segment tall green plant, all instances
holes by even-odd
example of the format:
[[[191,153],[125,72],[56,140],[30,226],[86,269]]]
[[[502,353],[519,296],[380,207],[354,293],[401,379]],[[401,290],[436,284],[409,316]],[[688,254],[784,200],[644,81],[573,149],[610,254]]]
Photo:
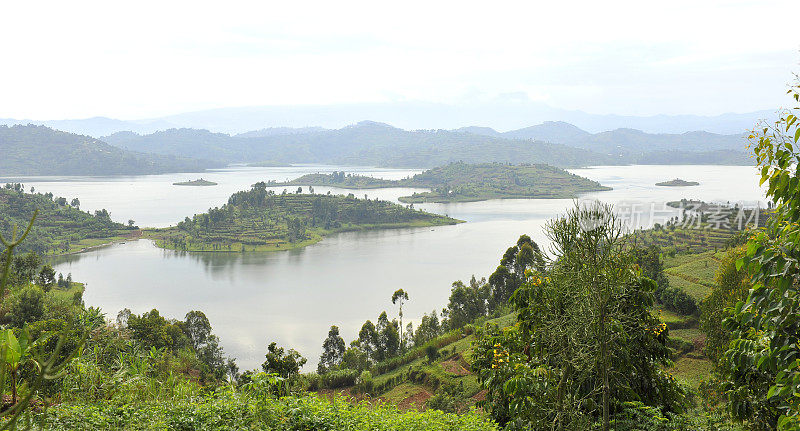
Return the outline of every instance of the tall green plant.
[[[747,300],[736,303],[731,316],[725,323],[733,339],[724,358],[724,366],[728,397],[733,415],[739,419],[749,421],[754,429],[800,430],[800,147],[800,121],[800,76],[789,90],[796,104],[794,108],[782,112],[779,119],[772,124],[763,123],[750,134],[752,146],[761,174],[761,184],[768,184],[766,195],[777,205],[767,227],[753,235],[747,243],[745,256],[737,262],[737,269],[746,268],[752,275],[752,287]]]
[[[78,353],[79,349],[67,355],[65,359],[59,360],[64,343],[64,337],[60,336],[53,350],[47,354],[38,348],[49,336],[45,335],[37,340],[32,340],[26,329],[22,329],[22,334],[18,339],[11,329],[3,329],[0,333],[0,394],[5,394],[9,386],[12,392],[12,407],[0,413],[0,419],[4,420],[0,425],[0,429],[17,429],[20,420],[27,411],[34,396],[41,391],[46,381],[56,379],[62,376],[67,363]],[[16,226],[12,229],[11,239],[7,239],[0,235],[0,242],[5,247],[2,274],[0,278],[0,307],[5,298],[5,294],[9,284],[10,270],[14,249],[29,235],[39,211],[35,211],[24,232],[18,238]],[[33,374],[28,378],[27,392],[19,397],[17,391],[17,385],[20,368],[28,363],[34,366]]]
[[[479,336],[475,346],[473,365],[488,393],[485,405],[499,422],[525,429],[586,429],[598,419],[604,429],[609,429],[613,412],[623,401],[640,401],[669,410],[680,409],[682,395],[673,379],[661,369],[669,363],[666,327],[649,313],[654,300],[654,282],[642,276],[634,255],[610,206],[597,203],[582,207],[577,205],[564,216],[549,223],[545,229],[552,242],[551,259],[545,272],[528,271],[523,284],[511,297],[511,303],[519,313],[515,327],[493,330]]]

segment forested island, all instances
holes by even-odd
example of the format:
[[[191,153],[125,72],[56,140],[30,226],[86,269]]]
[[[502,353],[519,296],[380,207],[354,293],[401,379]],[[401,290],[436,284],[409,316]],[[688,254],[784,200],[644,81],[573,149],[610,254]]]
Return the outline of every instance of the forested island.
[[[320,241],[324,236],[338,232],[362,230],[449,225],[462,222],[452,218],[416,210],[386,201],[361,199],[354,196],[310,194],[290,193],[277,194],[267,188],[267,183],[259,182],[247,191],[241,191],[233,194],[225,205],[185,219],[175,227],[163,229],[149,229],[144,232],[146,237],[154,239],[156,244],[161,247],[185,251],[269,251],[299,248]]]
[[[11,238],[12,231],[16,226],[18,235],[22,233],[34,211],[38,211],[38,216],[25,242],[19,246],[18,251],[26,252],[30,251],[45,255],[55,255],[76,252],[95,246],[137,237],[140,231],[130,219],[126,225],[112,221],[109,213],[105,209],[96,211],[92,214],[80,210],[80,202],[78,198],[68,199],[61,197],[56,197],[51,193],[35,193],[32,187],[28,193],[22,183],[10,183],[0,188],[0,234],[7,238]]]
[[[412,195],[398,198],[405,203],[444,202],[468,202],[492,199],[539,198],[575,198],[581,193],[610,190],[596,182],[570,173],[557,167],[542,164],[530,165],[526,164],[514,165],[495,163],[471,164],[460,162],[427,170],[414,176],[400,180],[387,180],[347,173],[341,171],[325,174],[309,174],[285,183],[270,183],[271,186],[294,185],[328,186],[363,189],[389,187],[407,187],[430,188],[430,192],[419,192]]]
[[[177,182],[173,183],[173,185],[184,186],[213,186],[218,185],[218,183],[206,180],[202,178],[199,179],[181,182]]]
[[[681,179],[677,178],[669,181],[660,182],[655,184],[657,186],[676,187],[695,186],[699,185],[699,182],[692,181],[688,181]]]

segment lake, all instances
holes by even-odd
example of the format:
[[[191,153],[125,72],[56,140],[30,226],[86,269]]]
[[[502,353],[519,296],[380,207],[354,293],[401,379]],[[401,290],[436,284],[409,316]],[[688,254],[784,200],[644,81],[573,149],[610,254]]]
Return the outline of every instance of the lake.
[[[452,281],[487,276],[496,268],[503,252],[524,232],[546,248],[543,224],[572,205],[574,201],[530,199],[446,204],[423,204],[419,208],[468,221],[454,226],[343,233],[326,238],[319,243],[299,250],[281,252],[240,254],[214,253],[193,254],[158,249],[148,239],[112,245],[90,252],[58,259],[54,269],[86,283],[85,303],[102,308],[110,319],[126,306],[136,314],[156,308],[164,315],[181,319],[190,310],[203,310],[209,318],[228,356],[235,357],[243,370],[260,366],[270,342],[297,349],[310,360],[304,371],[314,370],[330,325],[337,325],[348,344],[368,318],[374,322],[383,309],[396,318],[397,310],[389,298],[400,287],[408,292],[410,299],[404,306],[404,315],[416,324],[421,314],[446,307]],[[274,168],[231,167],[199,174],[174,174],[118,177],[33,177],[12,179],[68,199],[79,197],[82,210],[108,209],[115,221],[134,219],[139,226],[164,227],[227,201],[229,195],[258,181],[291,179],[307,173],[340,170],[395,180],[421,171],[409,170],[310,165]],[[677,212],[662,204],[683,198],[710,201],[764,201],[755,168],[738,166],[602,166],[570,171],[597,181],[615,190],[586,194],[581,199],[598,199],[637,213],[636,226],[662,223]],[[411,189],[348,190],[315,186],[316,193],[350,193],[396,201],[398,197],[412,193]],[[218,187],[173,187],[172,182],[202,178],[219,183]],[[675,178],[701,182],[695,187],[656,187],[654,183]]]

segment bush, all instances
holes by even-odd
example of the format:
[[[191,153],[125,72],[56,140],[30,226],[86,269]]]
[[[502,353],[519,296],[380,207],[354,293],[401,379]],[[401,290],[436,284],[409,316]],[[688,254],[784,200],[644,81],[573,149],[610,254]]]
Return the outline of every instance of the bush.
[[[310,391],[315,391],[321,389],[334,389],[356,385],[358,378],[363,374],[357,370],[343,369],[330,371],[322,375],[314,373],[304,374],[303,378],[305,382],[305,388]]]
[[[435,345],[429,345],[425,347],[425,352],[429,363],[433,363],[439,356],[439,352]]]
[[[374,389],[374,383],[372,375],[369,371],[363,371],[359,376],[356,382],[355,389],[358,393],[367,394],[373,393]]]
[[[683,315],[694,315],[698,310],[696,302],[693,298],[681,289],[674,287],[669,287],[659,292],[659,300],[665,308]]]
[[[372,404],[365,402],[352,404],[338,397],[331,401],[314,396],[288,397],[277,399],[257,399],[236,391],[224,390],[205,397],[191,397],[171,402],[155,401],[130,405],[121,405],[108,403],[88,404],[58,404],[34,416],[35,429],[64,430],[151,430],[155,429],[184,430],[260,429],[285,430],[331,430],[344,429],[356,431],[380,430],[418,430],[447,431],[451,430],[480,431],[497,430],[496,426],[482,414],[471,412],[461,415],[450,414],[434,410],[423,412],[401,412],[396,407],[383,404]]]

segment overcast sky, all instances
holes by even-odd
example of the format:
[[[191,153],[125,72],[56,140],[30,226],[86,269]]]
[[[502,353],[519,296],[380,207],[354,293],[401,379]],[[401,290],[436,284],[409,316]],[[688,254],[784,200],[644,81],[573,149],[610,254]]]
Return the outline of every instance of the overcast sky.
[[[291,1],[276,2],[194,1],[121,2],[21,1],[4,3],[0,25],[0,116],[41,120],[103,116],[132,120],[210,108],[259,105],[324,104],[420,100],[456,104],[475,103],[513,93],[560,108],[630,115],[677,114],[713,114],[771,109],[789,103],[784,94],[793,72],[800,72],[800,34],[797,30],[799,1],[581,1],[405,1],[401,2]]]

